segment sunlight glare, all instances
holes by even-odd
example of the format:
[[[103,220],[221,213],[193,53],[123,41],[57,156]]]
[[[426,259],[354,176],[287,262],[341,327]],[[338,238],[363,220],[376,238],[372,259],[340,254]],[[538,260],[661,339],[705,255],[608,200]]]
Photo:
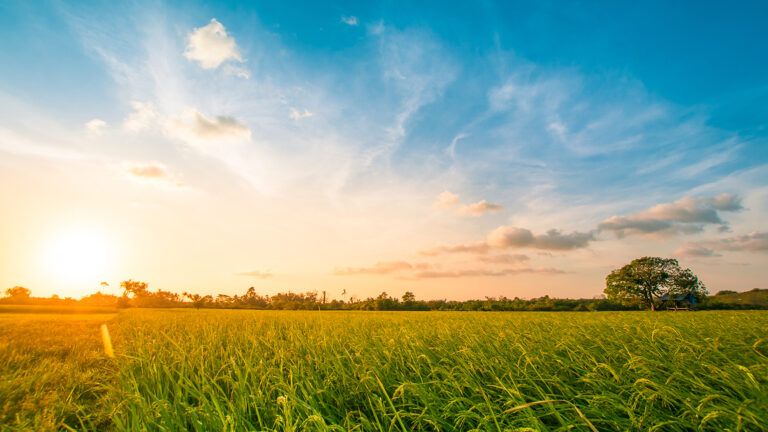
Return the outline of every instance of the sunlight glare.
[[[45,256],[45,268],[54,279],[62,283],[73,284],[85,284],[94,285],[105,278],[110,269],[113,259],[113,251],[109,239],[103,231],[89,227],[77,227],[62,231],[53,237],[47,248]]]

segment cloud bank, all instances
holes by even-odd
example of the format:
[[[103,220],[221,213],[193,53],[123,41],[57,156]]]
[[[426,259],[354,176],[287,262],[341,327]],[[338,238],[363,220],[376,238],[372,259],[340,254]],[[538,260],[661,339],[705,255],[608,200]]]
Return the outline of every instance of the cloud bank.
[[[734,212],[742,209],[741,201],[738,196],[731,194],[721,194],[714,197],[703,198],[685,197],[671,203],[658,204],[644,211],[626,216],[613,216],[605,220],[598,225],[598,230],[612,232],[619,238],[635,235],[659,234],[663,235],[682,234],[689,234],[703,231],[706,225],[718,225],[721,230],[727,230],[728,224],[720,217],[720,212]]]
[[[590,241],[594,241],[594,234],[590,232],[573,232],[569,234],[563,234],[560,230],[552,229],[543,234],[534,235],[529,229],[507,226],[502,226],[489,233],[487,239],[487,243],[492,247],[501,249],[512,248],[524,248],[548,250],[572,250],[586,247]]]

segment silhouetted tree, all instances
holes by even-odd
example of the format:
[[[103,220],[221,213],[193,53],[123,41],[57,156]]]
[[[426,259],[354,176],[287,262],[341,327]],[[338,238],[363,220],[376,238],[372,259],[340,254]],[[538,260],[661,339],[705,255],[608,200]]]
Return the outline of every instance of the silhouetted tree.
[[[122,281],[120,285],[124,292],[125,297],[129,294],[133,295],[135,297],[140,297],[148,295],[148,284],[145,282],[137,281],[130,280]]]
[[[20,300],[26,300],[30,299],[31,294],[31,290],[24,287],[18,286],[14,286],[14,287],[6,289],[5,293],[9,298],[17,301]]]
[[[197,309],[203,307],[207,304],[212,302],[213,298],[209,295],[201,296],[200,294],[196,294],[184,292],[183,296],[188,298],[192,303],[193,307]]]

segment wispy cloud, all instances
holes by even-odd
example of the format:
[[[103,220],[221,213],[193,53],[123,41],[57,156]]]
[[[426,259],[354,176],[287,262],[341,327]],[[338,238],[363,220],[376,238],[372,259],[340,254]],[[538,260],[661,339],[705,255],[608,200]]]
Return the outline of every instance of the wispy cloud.
[[[702,242],[701,245],[707,246],[713,249],[723,251],[746,252],[759,252],[763,253],[768,252],[768,232],[761,232],[758,231],[743,235],[725,238],[714,241]]]
[[[335,270],[333,274],[341,276],[358,275],[372,274],[377,275],[388,274],[416,269],[424,269],[432,267],[428,264],[424,263],[411,263],[404,261],[392,261],[390,262],[379,262],[370,267],[354,267],[340,268]]]
[[[755,232],[750,234],[723,239],[719,241],[718,248],[723,250],[734,251],[761,252],[768,252],[768,232]]]
[[[85,128],[87,133],[91,136],[98,136],[103,134],[104,130],[107,126],[107,122],[101,119],[95,118],[85,123]]]
[[[497,213],[505,209],[502,205],[490,202],[486,200],[481,200],[477,202],[464,205],[457,208],[456,207],[462,203],[458,195],[447,190],[440,193],[435,200],[432,205],[433,208],[443,210],[454,208],[456,208],[456,213],[465,216],[477,217],[491,213]]]
[[[692,244],[688,244],[680,247],[674,251],[674,255],[681,257],[705,258],[712,257],[718,257],[723,256],[712,249],[700,245]]]
[[[407,134],[408,123],[415,114],[441,97],[446,88],[457,77],[457,67],[454,60],[438,41],[428,33],[412,30],[398,31],[382,24],[373,35],[378,39],[380,79],[398,95],[398,101],[394,110],[389,110],[393,122],[386,128],[383,142],[370,149],[368,161],[372,161],[381,156],[387,156],[399,148]]]
[[[271,271],[255,270],[252,271],[240,272],[236,273],[237,276],[242,276],[257,279],[271,279],[274,275]]]
[[[394,275],[401,279],[425,279],[448,278],[481,277],[498,277],[529,273],[534,274],[558,274],[565,273],[565,271],[549,267],[541,268],[525,266],[520,265],[531,259],[527,256],[520,254],[504,254],[482,258],[481,261],[490,264],[504,264],[505,266],[501,268],[492,267],[472,268],[444,269],[442,265],[426,263],[414,263],[402,261],[379,262],[372,266],[366,267],[341,268],[335,270],[334,274],[338,276],[363,275]]]
[[[463,215],[477,217],[490,213],[497,213],[503,210],[504,208],[502,205],[489,202],[485,200],[482,200],[475,203],[469,204],[464,206],[459,209],[459,213]]]
[[[522,254],[501,254],[499,255],[484,255],[479,257],[478,259],[483,262],[487,263],[502,264],[517,264],[531,260],[529,256]]]
[[[137,132],[145,130],[157,125],[159,119],[159,115],[153,104],[148,102],[132,101],[131,104],[133,111],[129,113],[123,122],[123,128],[130,132]]]
[[[168,167],[161,163],[156,161],[152,161],[148,162],[123,163],[125,171],[130,177],[138,180],[174,186],[181,186],[181,183],[176,176]]]
[[[447,209],[455,206],[459,204],[460,200],[458,195],[447,190],[440,193],[437,197],[433,204],[433,207],[439,209]]]
[[[530,273],[541,274],[562,274],[567,272],[562,270],[553,268],[506,268],[504,269],[468,269],[449,271],[442,271],[432,270],[417,272],[413,275],[416,279],[448,278],[483,277],[500,277],[513,275]]]
[[[359,23],[357,16],[353,16],[349,15],[351,16],[342,16],[340,20],[341,22],[350,26],[357,26]]]
[[[434,248],[426,249],[419,252],[421,255],[430,256],[434,256],[442,254],[464,253],[477,254],[482,254],[486,253],[491,249],[487,242],[474,242],[476,243],[471,243],[439,246]]]
[[[289,117],[293,120],[295,121],[314,116],[314,113],[306,109],[304,109],[301,111],[295,108],[291,108],[290,110]]]

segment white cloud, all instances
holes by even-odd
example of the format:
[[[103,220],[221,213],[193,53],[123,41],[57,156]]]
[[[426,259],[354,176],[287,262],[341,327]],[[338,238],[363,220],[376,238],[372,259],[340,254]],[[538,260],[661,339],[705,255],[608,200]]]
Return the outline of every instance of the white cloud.
[[[155,126],[159,118],[159,116],[153,104],[136,101],[130,102],[133,110],[123,121],[123,128],[130,132],[137,132],[148,129]]]
[[[447,209],[455,206],[459,204],[460,200],[458,195],[446,190],[440,193],[433,204],[433,207],[439,209]]]
[[[340,20],[343,23],[352,26],[356,26],[359,24],[358,19],[356,16],[342,16]]]
[[[314,113],[309,111],[306,109],[302,110],[304,111],[299,111],[299,110],[295,108],[291,108],[290,111],[289,116],[292,120],[296,121],[300,120],[304,118],[308,118],[314,116]]]
[[[188,36],[186,49],[183,55],[188,59],[196,62],[204,69],[216,69],[223,63],[229,60],[243,62],[239,49],[234,38],[228,35],[225,27],[214,18],[208,25],[194,29]]]
[[[88,134],[92,136],[97,136],[102,134],[104,130],[107,126],[107,123],[103,120],[95,118],[85,123],[85,128]]]

